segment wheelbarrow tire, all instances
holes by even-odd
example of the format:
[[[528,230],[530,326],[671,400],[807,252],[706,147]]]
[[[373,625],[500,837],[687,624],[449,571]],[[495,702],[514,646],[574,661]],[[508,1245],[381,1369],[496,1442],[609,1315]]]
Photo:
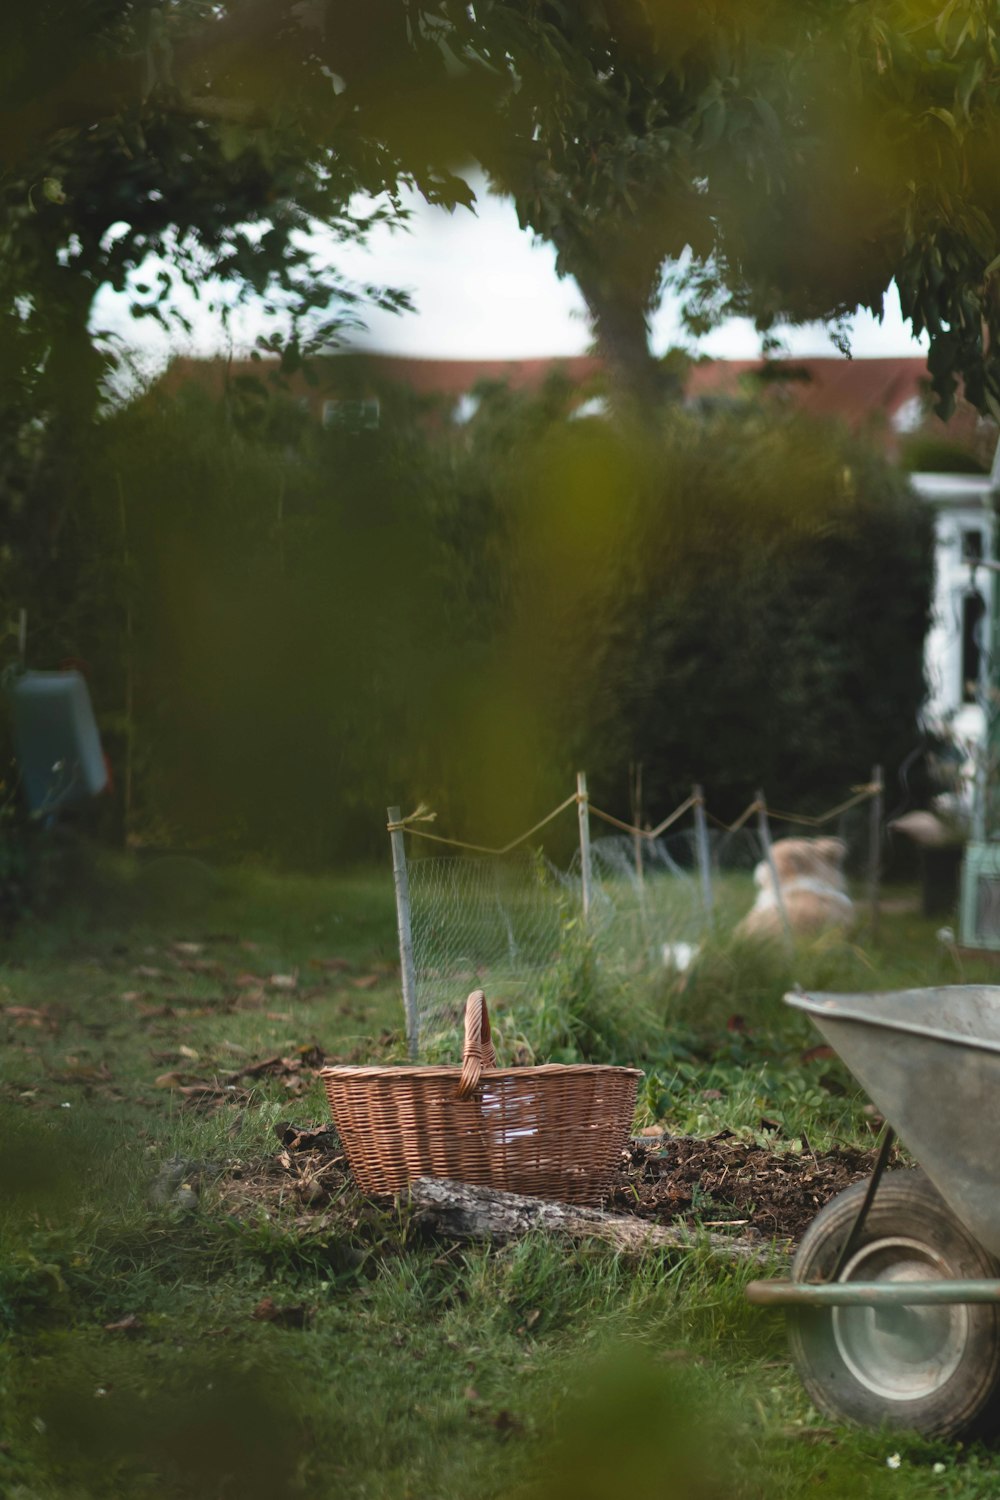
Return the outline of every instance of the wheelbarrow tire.
[[[870,1427],[886,1424],[920,1432],[929,1437],[952,1438],[993,1427],[997,1417],[1000,1386],[1000,1309],[986,1303],[918,1308],[797,1308],[789,1310],[788,1325],[791,1355],[807,1393],[820,1411],[838,1421]],[[899,1170],[884,1176],[839,1281],[987,1279],[1000,1277],[1000,1263],[971,1237],[921,1170]],[[830,1281],[857,1217],[868,1183],[858,1182],[828,1203],[808,1228],[793,1261],[792,1279],[807,1282]]]

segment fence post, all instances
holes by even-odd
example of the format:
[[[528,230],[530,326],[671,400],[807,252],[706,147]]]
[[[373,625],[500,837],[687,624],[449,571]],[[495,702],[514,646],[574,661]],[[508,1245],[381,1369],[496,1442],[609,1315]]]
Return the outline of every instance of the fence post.
[[[709,840],[702,785],[696,785],[691,789],[694,802],[694,816],[697,860],[701,882],[703,903],[707,925],[711,928],[714,922],[714,904]]]
[[[581,860],[582,902],[584,920],[588,919],[591,907],[592,891],[592,877],[588,796],[585,772],[577,772],[577,799]]]
[[[419,1050],[419,1017],[417,1007],[416,981],[412,937],[410,900],[403,828],[399,827],[402,810],[398,807],[389,807],[387,811],[390,828],[402,985],[406,1022],[408,1052],[411,1059],[416,1061]]]
[[[642,809],[642,763],[633,763],[630,767],[631,814],[633,826],[638,831],[641,825]],[[633,833],[633,848],[637,881],[641,901],[644,887],[644,860],[643,841],[640,831]]]
[[[883,771],[881,765],[874,765],[872,773],[872,784],[875,790],[871,800],[869,830],[869,898],[871,917],[871,935],[873,940],[877,937],[879,922],[880,869],[881,857],[881,829],[883,814]]]
[[[774,861],[766,803],[763,791],[759,789],[756,794],[758,805],[757,823],[759,836],[770,871],[775,898],[781,917],[786,940],[791,941],[792,933]]]

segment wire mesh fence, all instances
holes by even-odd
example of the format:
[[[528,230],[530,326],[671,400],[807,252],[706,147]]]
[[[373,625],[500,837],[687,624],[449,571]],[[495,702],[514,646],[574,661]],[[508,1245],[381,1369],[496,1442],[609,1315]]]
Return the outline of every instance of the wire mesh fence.
[[[657,838],[621,832],[590,839],[586,850],[560,869],[538,849],[522,847],[491,853],[412,854],[407,859],[410,956],[412,1019],[411,1049],[426,1060],[452,1060],[460,1054],[465,999],[472,987],[483,986],[499,1016],[541,1004],[546,985],[584,941],[589,960],[605,974],[628,979],[684,974],[710,935],[724,941],[752,906],[756,892],[754,872],[768,861],[769,832],[758,816],[734,828],[714,827],[699,839],[696,827],[675,826]],[[866,807],[853,806],[828,831],[845,840],[859,895],[869,859],[870,823]],[[816,819],[797,824],[783,818],[779,837],[815,836]],[[583,859],[590,861],[585,912]]]
[[[458,1056],[465,998],[472,987],[483,986],[498,1014],[532,1007],[544,982],[583,940],[582,878],[580,853],[562,870],[539,852],[519,851],[500,856],[436,856],[414,859],[408,864],[416,1008],[420,1055],[433,1060]],[[705,939],[710,923],[696,869],[694,834],[680,833],[640,845],[639,857],[629,836],[611,835],[591,842],[590,908],[586,920],[586,943],[593,960],[607,973],[685,972]],[[717,834],[710,839],[712,858],[721,853],[725,865],[716,866],[711,919],[725,930],[752,901],[752,871],[762,856],[760,840],[746,828],[733,837]]]
[[[471,988],[484,987],[493,1002],[499,997],[507,1001],[525,996],[534,978],[558,961],[562,936],[562,887],[557,871],[539,854],[523,850],[497,857],[438,856],[413,860],[409,867],[410,901],[416,1010],[422,1054],[435,1055],[449,1051],[457,1055],[456,1039],[462,1024],[466,997]]]

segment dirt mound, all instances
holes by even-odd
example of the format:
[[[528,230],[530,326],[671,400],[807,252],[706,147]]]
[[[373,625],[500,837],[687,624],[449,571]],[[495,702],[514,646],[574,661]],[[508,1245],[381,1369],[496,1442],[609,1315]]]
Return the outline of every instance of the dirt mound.
[[[605,1205],[610,1212],[628,1214],[661,1224],[683,1222],[711,1227],[740,1227],[744,1233],[753,1230],[764,1236],[797,1239],[826,1202],[852,1183],[871,1174],[878,1151],[861,1151],[846,1146],[830,1152],[774,1152],[725,1131],[707,1139],[666,1136],[649,1144],[634,1142],[624,1154],[619,1179]]]
[[[725,1131],[709,1139],[667,1136],[648,1142],[633,1142],[623,1153],[617,1179],[604,1206],[609,1211],[663,1225],[679,1223],[736,1229],[742,1235],[798,1240],[822,1205],[852,1183],[871,1174],[877,1152],[844,1148],[829,1152],[774,1152]],[[301,1230],[316,1226],[316,1217],[345,1216],[356,1224],[366,1201],[355,1187],[335,1134],[328,1127],[302,1128],[285,1125],[277,1127],[282,1151],[261,1161],[232,1163],[215,1185],[228,1211],[238,1214],[258,1209],[291,1216]]]

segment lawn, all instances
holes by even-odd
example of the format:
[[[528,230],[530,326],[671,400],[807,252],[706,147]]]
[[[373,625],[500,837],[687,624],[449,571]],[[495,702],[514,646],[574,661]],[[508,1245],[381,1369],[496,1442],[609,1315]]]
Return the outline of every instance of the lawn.
[[[327,1120],[316,1060],[398,1058],[403,1053],[391,881],[387,870],[314,880],[170,859],[146,866],[96,866],[56,915],[22,921],[9,937],[0,969],[2,1258],[0,1265],[0,1495],[15,1500],[149,1500],[286,1497],[450,1500],[516,1496],[541,1500],[647,1493],[683,1497],[1000,1496],[989,1451],[831,1428],[810,1408],[787,1364],[780,1316],[748,1308],[741,1289],[750,1274],[700,1251],[629,1258],[592,1244],[571,1248],[538,1238],[499,1248],[462,1248],[418,1235],[405,1209],[365,1202],[338,1171],[300,1171],[293,1142]],[[537,1055],[567,1048],[644,1067],[637,1126],[704,1138],[723,1130],[777,1154],[872,1145],[875,1121],[838,1062],[810,1055],[817,1038],[779,999],[793,977],[812,987],[867,989],[990,977],[988,965],[960,966],[921,916],[885,913],[877,941],[829,942],[792,960],[755,958],[721,942],[707,951],[690,979],[605,980],[584,957],[550,982],[538,1014],[497,1015],[501,1044],[527,1036]]]

